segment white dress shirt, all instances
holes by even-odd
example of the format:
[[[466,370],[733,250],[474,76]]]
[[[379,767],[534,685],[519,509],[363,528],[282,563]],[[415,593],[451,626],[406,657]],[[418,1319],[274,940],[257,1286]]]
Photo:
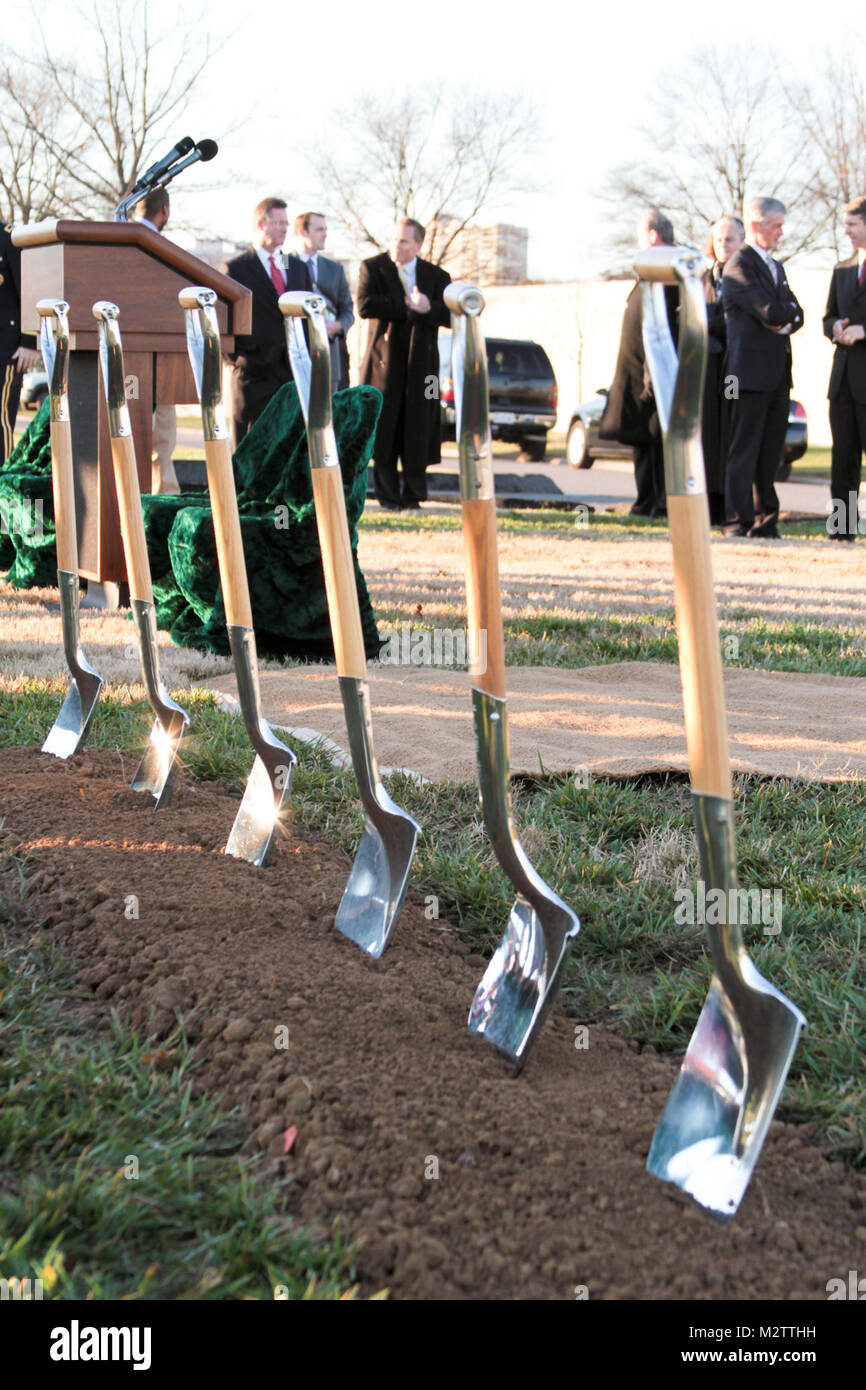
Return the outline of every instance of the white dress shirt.
[[[407,288],[406,292],[410,295],[416,286],[417,257],[413,257],[412,260],[402,265],[398,263],[397,268],[400,275]]]
[[[299,255],[301,260],[305,262],[309,267],[309,271],[312,283],[314,286],[318,284],[318,266],[317,261],[318,253],[313,253],[311,256],[304,252],[300,252]]]
[[[279,248],[272,252],[267,250],[261,246],[256,246],[255,250],[270,281],[272,279],[271,272],[271,256],[273,256],[277,266],[283,275],[284,287],[287,283],[287,279],[282,250]]]

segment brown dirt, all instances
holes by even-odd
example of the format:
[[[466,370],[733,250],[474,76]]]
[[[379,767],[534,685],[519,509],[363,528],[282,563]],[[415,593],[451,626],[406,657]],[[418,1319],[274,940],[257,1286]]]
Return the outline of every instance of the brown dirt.
[[[93,752],[64,765],[27,748],[0,751],[6,837],[32,857],[34,911],[74,955],[81,984],[94,993],[94,1023],[105,1027],[109,1008],[164,1039],[181,1011],[201,1062],[196,1085],[220,1090],[249,1118],[248,1150],[265,1150],[275,1177],[291,1173],[287,1208],[302,1220],[339,1221],[359,1248],[358,1271],[366,1294],[387,1287],[398,1298],[574,1298],[576,1286],[587,1285],[590,1298],[826,1298],[826,1281],[860,1265],[866,1228],[866,1178],[826,1161],[808,1130],[775,1123],[740,1212],[729,1226],[718,1225],[678,1191],[645,1174],[649,1141],[675,1075],[675,1063],[592,1027],[587,1050],[575,1049],[575,1021],[556,1009],[521,1079],[512,1081],[498,1055],[464,1031],[468,1007],[483,966],[448,923],[426,920],[423,901],[410,897],[383,960],[374,963],[332,930],[333,914],[347,877],[348,859],[328,847],[287,831],[269,868],[261,871],[221,855],[237,804],[216,786],[183,782],[172,805],[155,817],[149,800],[127,789],[133,766],[116,754]],[[299,1133],[292,1153],[283,1157],[283,1132],[294,1123]],[[139,920],[127,920],[123,905],[133,893],[139,901]],[[289,1026],[289,1048],[275,1048],[275,1029]]]

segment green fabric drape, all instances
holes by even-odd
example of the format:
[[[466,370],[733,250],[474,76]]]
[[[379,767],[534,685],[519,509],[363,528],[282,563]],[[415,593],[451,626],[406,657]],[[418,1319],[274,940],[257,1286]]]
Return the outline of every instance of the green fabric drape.
[[[234,466],[258,651],[261,655],[333,660],[333,652],[302,411],[294,384],[282,386],[235,453]],[[144,495],[142,501],[158,622],[179,645],[229,653],[211,512],[206,493],[189,493],[178,496]],[[17,587],[56,584],[56,561],[47,402],[43,406],[0,472],[0,506],[14,516],[26,519],[27,503],[42,502],[42,537],[4,526],[0,544],[0,569],[8,566],[7,580]],[[372,387],[355,387],[334,396],[334,419],[367,656],[378,656],[380,640],[366,584],[357,560],[357,525],[366,500],[367,472],[381,406],[381,394]]]

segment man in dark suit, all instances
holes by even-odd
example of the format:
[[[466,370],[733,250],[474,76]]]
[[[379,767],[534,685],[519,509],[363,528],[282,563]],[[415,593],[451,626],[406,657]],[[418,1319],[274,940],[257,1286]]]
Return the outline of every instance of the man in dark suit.
[[[281,250],[288,231],[287,204],[279,198],[269,197],[258,204],[254,212],[254,233],[251,248],[228,262],[224,268],[226,274],[253,292],[251,334],[236,336],[234,352],[228,355],[232,365],[232,425],[233,447],[237,446],[279,388],[291,379],[283,316],[278,305],[278,296],[287,290],[302,290],[310,287],[305,268],[294,256],[284,260]]]
[[[642,302],[640,286],[635,284],[628,297],[623,317],[617,363],[599,429],[599,437],[632,445],[637,496],[631,510],[633,515],[666,516],[666,499],[662,437],[642,338]],[[641,249],[661,245],[672,245],[674,240],[672,223],[658,208],[652,208],[638,225],[638,242]],[[675,342],[678,293],[676,286],[665,286],[665,295],[668,317]]]
[[[726,475],[726,535],[776,537],[779,506],[774,481],[785,443],[792,381],[790,334],[803,326],[803,311],[790,288],[782,264],[771,255],[780,243],[787,211],[784,204],[773,198],[749,198],[743,209],[748,241],[726,261],[722,280],[727,342],[724,372],[732,387],[730,406],[730,431]]]
[[[866,448],[866,200],[866,196],[854,199],[843,207],[845,232],[852,244],[854,255],[834,268],[823,324],[824,334],[836,344],[828,393],[832,437],[831,486],[832,511],[828,523],[828,535],[831,540],[854,541],[858,528],[858,502],[863,453]]]
[[[343,266],[323,255],[328,231],[325,214],[305,211],[294,219],[294,232],[298,247],[298,258],[306,265],[311,287],[323,296],[327,303],[327,331],[331,347],[331,369],[332,391],[344,389],[349,383],[346,335],[354,322],[352,298]]]
[[[360,317],[372,320],[361,370],[361,382],[379,387],[385,397],[374,446],[374,476],[377,501],[386,510],[415,509],[427,498],[426,467],[440,458],[440,426],[438,328],[450,324],[450,315],[442,297],[451,277],[440,267],[419,257],[426,229],[414,219],[403,217],[395,227],[389,251],[361,263],[357,303]],[[402,491],[396,463],[402,459]]]
[[[20,271],[20,249],[11,242],[11,225],[0,224],[0,466],[4,463],[13,448],[15,422],[19,405],[23,373],[33,367],[37,359],[36,336],[21,334]]]

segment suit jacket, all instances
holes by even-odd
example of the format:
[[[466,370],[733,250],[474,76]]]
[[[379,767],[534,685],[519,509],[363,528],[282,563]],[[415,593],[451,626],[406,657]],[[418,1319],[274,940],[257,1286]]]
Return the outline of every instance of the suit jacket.
[[[792,333],[803,326],[803,310],[790,289],[783,266],[777,260],[778,278],[776,282],[764,260],[752,246],[745,245],[727,260],[723,277],[723,294],[727,339],[725,375],[737,377],[740,389],[770,392],[792,384],[790,335],[770,331],[774,327],[793,324]]]
[[[439,266],[418,258],[416,264],[416,288],[430,299],[431,309],[424,315],[406,307],[405,290],[396,266],[386,252],[361,263],[358,292],[359,317],[372,320],[361,370],[361,382],[379,387],[384,398],[375,446],[376,457],[382,459],[391,452],[403,403],[406,407],[404,444],[406,452],[424,466],[440,457],[440,403],[438,397],[438,329],[450,324],[450,314],[442,298],[451,276]],[[436,383],[435,391],[429,390],[431,379]]]
[[[866,284],[861,288],[859,284],[859,267],[856,256],[837,265],[833,272],[823,324],[824,334],[832,341],[833,326],[837,319],[847,318],[851,325],[859,324],[866,328]],[[831,372],[828,395],[831,400],[838,398],[846,386],[857,403],[866,405],[866,339],[848,347],[836,344]]]
[[[331,340],[331,371],[333,392],[348,385],[349,375],[348,349],[346,343],[346,336],[354,321],[353,303],[344,268],[338,263],[319,254],[317,258],[317,289],[328,299],[333,311],[344,332]]]
[[[7,364],[19,346],[36,347],[35,335],[21,334],[20,276],[21,251],[11,242],[11,225],[0,224],[0,364]]]
[[[227,262],[223,272],[253,292],[251,335],[238,335],[235,340],[235,351],[227,355],[244,376],[266,378],[282,375],[288,381],[291,375],[285,335],[284,318],[279,308],[277,291],[253,247]],[[300,290],[309,288],[304,264],[290,255],[286,260],[286,290]]]
[[[629,294],[623,316],[617,360],[603,415],[599,427],[599,436],[629,445],[645,445],[660,434],[657,411],[645,355],[642,332],[642,302],[640,284],[635,284]],[[666,306],[674,342],[677,334],[678,289],[668,285],[665,289]]]

